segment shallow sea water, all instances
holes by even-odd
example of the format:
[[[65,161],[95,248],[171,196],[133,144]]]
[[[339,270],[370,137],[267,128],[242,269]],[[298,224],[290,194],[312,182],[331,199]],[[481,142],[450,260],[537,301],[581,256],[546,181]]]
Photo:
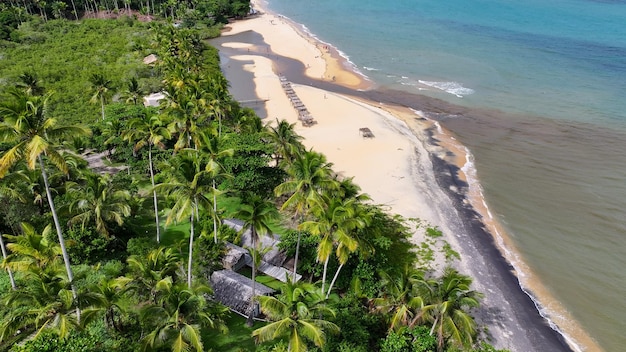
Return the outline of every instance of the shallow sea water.
[[[469,108],[469,114],[435,117],[471,151],[480,184],[491,212],[503,225],[520,258],[567,312],[552,310],[550,302],[543,301],[549,314],[555,316],[565,313],[571,316],[607,351],[620,351],[625,344],[626,311],[626,142],[626,1],[596,0],[513,1],[497,0],[466,1],[406,0],[375,1],[337,0],[269,0],[269,8],[304,25],[314,35],[338,48],[364,74],[381,87],[425,95]]]

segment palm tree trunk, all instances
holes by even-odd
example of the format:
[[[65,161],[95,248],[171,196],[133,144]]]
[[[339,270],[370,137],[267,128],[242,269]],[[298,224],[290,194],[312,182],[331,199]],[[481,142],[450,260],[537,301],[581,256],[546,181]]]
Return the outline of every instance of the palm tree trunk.
[[[10,279],[11,286],[13,290],[16,290],[16,286],[12,271],[11,270],[11,269],[7,267],[6,269]],[[4,261],[7,257],[7,253],[4,242],[2,238],[2,235],[0,235],[0,245]]]
[[[192,207],[191,218],[190,238],[189,247],[188,269],[187,277],[188,283],[188,288],[191,289],[192,283],[192,259],[193,251],[194,229],[194,211]]]
[[[296,282],[297,268],[298,261],[299,257],[299,251],[301,240],[301,232],[298,232],[298,236],[295,255],[294,259],[294,263],[292,277],[292,282],[294,283]],[[303,223],[305,219],[305,211],[303,211],[300,216],[300,223]],[[278,159],[275,164],[278,165]],[[296,216],[297,218],[297,215],[293,215]]]
[[[153,197],[155,214],[156,228],[157,243],[160,243],[160,225],[158,213],[158,205],[157,196],[155,188],[154,174],[153,167],[151,148],[151,143],[149,143],[149,167],[153,192]]]
[[[434,322],[429,334],[431,337],[433,334],[433,333],[438,321],[438,317],[437,317]]]
[[[322,295],[324,291],[325,293],[325,287],[327,271],[328,261],[329,263],[330,254],[326,259],[324,265],[322,283]]]
[[[73,280],[73,273],[70,265],[70,261],[68,253],[66,247],[57,213],[56,212],[49,185],[47,174],[45,170],[45,166],[41,154],[38,157],[41,169],[47,196],[54,222],[58,237],[59,243],[61,248],[65,266],[72,293],[74,300],[77,300],[78,296]],[[76,313],[78,322],[80,323],[80,310],[77,303]]]
[[[75,19],[78,20],[78,15],[74,0],[71,0],[72,5],[74,14],[75,15]]]
[[[338,277],[340,271],[344,265],[345,264],[340,264],[329,286],[329,288],[326,294],[326,298],[327,300],[329,296],[334,284],[335,284],[336,280]]]
[[[214,228],[214,242],[216,243],[218,242],[217,233],[217,214],[216,195],[216,190],[215,179],[212,180],[213,186],[213,210],[213,214],[214,220],[213,218]]]
[[[251,232],[253,248],[252,253],[253,258],[252,259],[252,294],[250,302],[249,315],[246,324],[250,327],[252,327],[255,310],[256,283],[255,279],[256,269],[256,247],[257,249],[256,240],[256,234],[254,228],[252,228]]]
[[[295,285],[296,280],[297,270],[298,259],[299,255],[299,251],[301,239],[301,233],[299,230],[298,235],[298,237],[297,242],[295,256],[294,260],[294,264],[292,274],[292,281]]]
[[[101,109],[102,119],[104,122],[105,117],[104,106],[104,95],[101,95]]]

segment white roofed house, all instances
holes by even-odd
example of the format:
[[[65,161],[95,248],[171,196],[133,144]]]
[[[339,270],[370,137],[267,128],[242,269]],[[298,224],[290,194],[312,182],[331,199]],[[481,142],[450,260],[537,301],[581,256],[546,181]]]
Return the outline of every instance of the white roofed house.
[[[148,107],[152,106],[153,107],[158,107],[160,104],[160,100],[164,99],[165,98],[165,94],[161,92],[156,92],[158,93],[153,93],[143,98],[144,106]]]

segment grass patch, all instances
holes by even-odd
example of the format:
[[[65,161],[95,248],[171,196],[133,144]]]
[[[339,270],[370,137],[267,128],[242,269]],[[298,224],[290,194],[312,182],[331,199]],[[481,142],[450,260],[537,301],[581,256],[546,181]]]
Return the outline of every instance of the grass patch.
[[[229,329],[228,334],[221,334],[218,332],[210,331],[202,335],[205,342],[206,340],[205,347],[213,349],[214,351],[227,352],[256,351],[256,346],[252,337],[252,331],[264,325],[262,322],[255,322],[252,328],[248,327],[246,324],[246,319],[240,316],[235,313],[231,313],[231,315],[225,322]]]

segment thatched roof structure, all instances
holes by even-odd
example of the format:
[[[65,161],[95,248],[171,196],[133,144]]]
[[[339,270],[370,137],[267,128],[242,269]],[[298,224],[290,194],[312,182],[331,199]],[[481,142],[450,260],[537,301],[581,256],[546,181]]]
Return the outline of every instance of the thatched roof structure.
[[[286,254],[279,249],[278,244],[280,243],[278,235],[272,234],[270,235],[261,237],[259,243],[259,248],[271,248],[268,252],[264,254],[262,259],[263,261],[275,266],[282,266],[286,259]],[[240,232],[243,227],[243,221],[236,219],[226,219],[222,223]],[[248,230],[241,235],[241,247],[252,247],[251,232]]]
[[[252,294],[252,280],[244,276],[230,270],[214,271],[211,277],[211,283],[214,293],[214,299],[234,310],[244,314],[249,314],[250,301]],[[275,291],[260,283],[256,283],[256,295],[269,295]]]

